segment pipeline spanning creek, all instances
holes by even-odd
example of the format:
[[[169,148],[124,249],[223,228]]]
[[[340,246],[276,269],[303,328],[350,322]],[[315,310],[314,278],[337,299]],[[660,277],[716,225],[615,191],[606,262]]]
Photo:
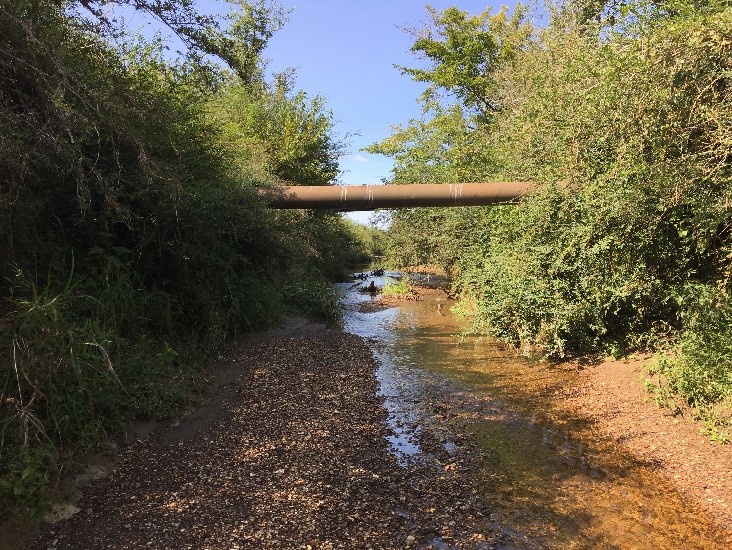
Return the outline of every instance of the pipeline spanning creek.
[[[378,288],[403,276],[419,277],[426,283],[431,276],[387,272],[382,276],[339,286],[343,311],[342,330],[362,336],[369,344],[380,365],[377,374],[393,432],[391,447],[402,461],[421,460],[430,452],[420,447],[420,431],[433,428],[435,408],[440,408],[443,430],[439,438],[449,453],[462,433],[471,433],[482,456],[482,470],[472,473],[485,481],[483,497],[491,503],[496,529],[505,533],[506,548],[614,548],[661,549],[720,548],[696,512],[654,468],[626,454],[617,445],[593,431],[589,421],[559,405],[556,388],[570,388],[573,382],[566,369],[520,357],[488,337],[465,336],[469,323],[449,310],[454,303],[438,288],[447,282],[432,276],[428,283],[435,288],[423,295],[421,300],[400,302],[394,307],[373,307],[378,297],[360,290],[373,281]]]

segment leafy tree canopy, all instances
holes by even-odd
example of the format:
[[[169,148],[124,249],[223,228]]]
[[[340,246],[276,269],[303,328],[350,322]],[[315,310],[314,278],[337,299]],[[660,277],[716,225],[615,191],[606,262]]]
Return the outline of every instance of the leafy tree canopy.
[[[110,17],[105,7],[111,3],[128,6],[139,12],[147,14],[166,26],[180,39],[194,57],[201,54],[215,56],[222,60],[249,86],[260,77],[261,55],[268,41],[286,22],[288,12],[275,3],[262,0],[250,2],[243,0],[226,0],[230,8],[224,17],[202,13],[197,9],[195,0],[89,0],[56,0],[73,12],[91,14],[91,19],[87,19],[87,27],[97,32],[114,37],[122,35],[125,30],[114,17]]]
[[[452,93],[468,107],[486,116],[500,108],[495,95],[497,85],[493,77],[497,70],[511,60],[526,41],[533,29],[525,21],[526,8],[518,4],[510,18],[506,6],[494,15],[489,9],[478,15],[472,16],[456,7],[451,7],[441,12],[430,6],[426,7],[432,20],[430,25],[416,32],[416,40],[411,50],[428,61],[430,67],[425,69],[399,66],[403,73],[411,76],[415,81],[428,83],[428,87],[423,96],[424,100],[433,99],[440,88]]]

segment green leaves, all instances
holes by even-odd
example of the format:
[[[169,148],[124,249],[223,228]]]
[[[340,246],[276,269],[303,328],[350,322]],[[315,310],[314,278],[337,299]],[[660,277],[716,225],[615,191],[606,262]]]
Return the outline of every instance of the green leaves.
[[[171,62],[162,55],[162,43],[117,36],[113,48],[109,40],[119,29],[103,18],[103,2],[41,2],[17,0],[0,8],[0,247],[0,357],[5,368],[0,370],[0,508],[7,510],[23,501],[38,508],[59,448],[90,450],[134,417],[162,417],[184,406],[202,379],[202,366],[227,336],[263,327],[275,321],[287,305],[315,314],[334,315],[335,301],[325,280],[339,276],[356,253],[357,244],[339,216],[266,210],[252,188],[284,180],[311,185],[328,184],[336,177],[341,144],[333,134],[332,116],[321,98],[293,92],[284,75],[271,84],[264,82],[259,54],[285,15],[269,2],[237,3],[241,9],[224,22],[198,13],[190,0],[125,2],[170,24],[196,51],[187,60]],[[218,52],[230,62],[229,70],[201,57]],[[87,7],[96,15],[98,26],[89,23]]]
[[[339,173],[338,161],[343,149],[343,144],[335,138],[333,131],[333,115],[326,107],[322,97],[309,98],[304,92],[291,93],[287,81],[280,81],[274,85],[251,90],[241,83],[233,82],[224,87],[209,100],[208,113],[211,120],[221,129],[221,147],[225,152],[232,167],[232,177],[244,170],[257,176],[264,181],[281,182],[303,185],[326,185],[332,183]]]
[[[429,69],[399,67],[403,73],[411,76],[414,80],[430,84],[422,99],[430,100],[440,88],[453,93],[468,109],[475,109],[484,117],[500,108],[496,96],[497,83],[494,79],[496,72],[512,60],[518,50],[524,46],[532,31],[531,26],[524,22],[525,8],[519,4],[510,18],[506,7],[493,16],[490,9],[477,16],[471,16],[455,7],[439,12],[428,5],[428,10],[433,26],[417,32],[417,38],[412,48],[413,52],[424,57],[431,64]]]
[[[431,10],[434,26],[417,37],[413,50],[427,58],[429,68],[404,70],[411,76],[430,85],[425,95],[425,117],[400,127],[393,136],[370,149],[395,158],[394,181],[533,180],[545,186],[516,207],[491,210],[401,211],[394,215],[389,248],[391,256],[405,262],[439,261],[457,274],[456,286],[477,300],[475,325],[525,348],[560,356],[576,353],[620,353],[639,347],[654,347],[690,326],[687,314],[694,304],[678,298],[690,282],[727,290],[730,272],[729,196],[732,177],[729,128],[732,98],[728,81],[732,56],[732,11],[719,5],[690,10],[691,3],[627,3],[621,10],[605,2],[568,2],[534,42],[516,20],[487,14],[472,17],[454,7],[441,13]],[[459,105],[445,108],[435,96],[440,89],[454,93]],[[569,190],[554,189],[554,182],[569,182]]]
[[[454,7],[441,12],[428,7],[432,22],[431,26],[415,33],[416,40],[412,50],[427,60],[429,69],[399,67],[406,74],[429,85],[420,100],[424,103],[423,116],[396,127],[391,136],[367,149],[370,153],[380,153],[394,158],[395,164],[391,179],[395,183],[447,183],[467,181],[487,181],[499,171],[496,156],[496,142],[491,132],[491,125],[501,105],[497,75],[523,49],[529,47],[532,29],[525,21],[525,8],[517,5],[511,17],[505,8],[492,16],[490,9],[475,17]],[[402,263],[440,263],[449,269],[455,267],[464,247],[462,231],[475,229],[474,220],[468,209],[432,210],[398,211],[392,218],[392,240],[388,247],[391,258]],[[440,91],[454,94],[457,102],[441,101]]]
[[[225,16],[202,13],[194,0],[116,0],[116,4],[127,5],[140,13],[150,16],[175,33],[188,49],[188,56],[197,61],[206,56],[215,56],[224,62],[241,80],[247,87],[262,81],[261,64],[261,55],[268,41],[286,22],[288,12],[273,1],[263,0],[226,0],[230,7],[229,13]],[[105,9],[108,0],[66,0],[67,4],[78,13],[90,13],[95,24],[91,24],[88,19],[87,29],[110,38],[121,38],[128,32],[114,17],[110,17]]]

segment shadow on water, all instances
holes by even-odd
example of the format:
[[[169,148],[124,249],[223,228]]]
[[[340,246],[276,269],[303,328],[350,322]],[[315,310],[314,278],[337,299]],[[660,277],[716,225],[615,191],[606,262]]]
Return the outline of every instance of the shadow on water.
[[[615,444],[593,432],[592,423],[560,403],[576,381],[569,372],[556,366],[521,359],[492,339],[473,336],[459,337],[466,330],[466,322],[451,314],[444,293],[436,292],[417,302],[405,302],[393,308],[362,308],[374,297],[352,285],[341,285],[344,330],[366,338],[380,365],[377,374],[394,433],[391,442],[395,452],[404,462],[421,459],[420,431],[434,426],[434,417],[453,432],[442,437],[445,448],[450,453],[461,433],[467,433],[478,443],[484,467],[473,475],[481,476],[484,499],[491,503],[496,528],[504,532],[505,548],[614,548],[663,549],[720,548],[702,515],[681,498],[669,483],[654,471],[654,467],[623,453]],[[379,288],[390,281],[389,273],[373,279]]]

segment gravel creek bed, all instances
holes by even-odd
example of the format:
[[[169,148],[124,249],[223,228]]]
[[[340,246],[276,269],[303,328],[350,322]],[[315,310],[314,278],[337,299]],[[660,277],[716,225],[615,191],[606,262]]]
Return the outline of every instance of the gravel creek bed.
[[[407,461],[393,453],[388,442],[387,413],[377,392],[376,365],[368,346],[357,336],[321,329],[296,338],[279,334],[240,341],[226,350],[211,375],[218,380],[212,395],[200,409],[122,450],[113,473],[85,487],[76,505],[79,511],[67,519],[46,526],[31,548],[202,548],[484,548],[502,547],[501,536],[492,525],[488,503],[479,496],[480,475],[464,475],[479,470],[481,459],[468,435],[457,436],[449,454],[439,440],[439,415],[435,412],[435,431],[421,431],[422,456]]]

